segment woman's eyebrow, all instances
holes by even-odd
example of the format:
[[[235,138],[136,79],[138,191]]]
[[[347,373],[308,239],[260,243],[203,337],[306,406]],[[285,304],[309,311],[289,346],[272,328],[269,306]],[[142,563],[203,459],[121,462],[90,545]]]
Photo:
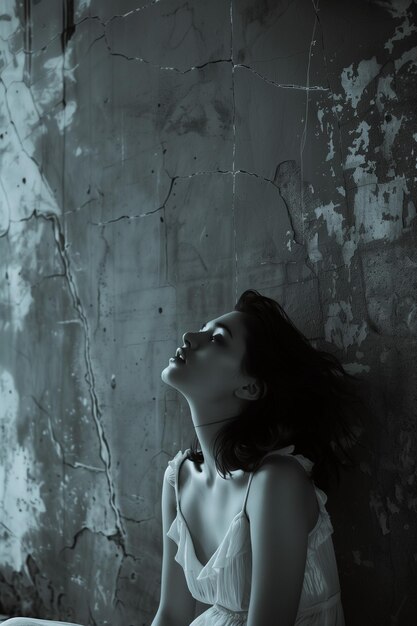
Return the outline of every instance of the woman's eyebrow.
[[[219,322],[215,322],[214,324],[217,328],[218,327],[225,329],[229,334],[232,339],[233,337],[232,333],[229,327],[223,323]],[[207,324],[207,322],[205,322],[200,329],[201,331]]]

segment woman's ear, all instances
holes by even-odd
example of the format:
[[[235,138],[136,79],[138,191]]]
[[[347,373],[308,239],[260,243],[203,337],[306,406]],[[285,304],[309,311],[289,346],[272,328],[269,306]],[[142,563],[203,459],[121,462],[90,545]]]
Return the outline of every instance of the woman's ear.
[[[264,397],[266,394],[267,388],[266,384],[262,381],[253,381],[235,390],[235,395],[241,399],[250,400],[257,400]]]

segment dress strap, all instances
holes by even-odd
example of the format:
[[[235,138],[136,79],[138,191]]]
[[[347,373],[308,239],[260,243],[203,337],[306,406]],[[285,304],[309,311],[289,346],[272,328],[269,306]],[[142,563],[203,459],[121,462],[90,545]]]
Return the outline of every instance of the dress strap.
[[[291,455],[295,448],[295,447],[292,443],[291,445],[278,449],[270,451],[263,456],[261,462],[268,456],[273,454],[288,455],[300,462],[309,475],[314,464],[314,463],[302,455]],[[251,472],[250,475],[247,487],[242,510],[246,516],[246,504],[250,486],[255,472]]]
[[[174,487],[176,494],[178,489],[178,477],[179,467],[185,459],[190,449],[188,449],[184,452],[180,449],[172,459],[168,461],[167,467],[166,469],[168,482]]]

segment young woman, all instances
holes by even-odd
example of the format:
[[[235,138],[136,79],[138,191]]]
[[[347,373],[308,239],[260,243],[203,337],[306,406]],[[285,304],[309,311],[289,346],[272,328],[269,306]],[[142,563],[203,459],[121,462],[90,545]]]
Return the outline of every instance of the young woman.
[[[163,552],[160,605],[151,626],[344,626],[344,619],[338,573],[331,534],[333,527],[325,507],[327,496],[315,483],[327,485],[329,476],[336,474],[339,483],[339,466],[353,460],[346,450],[358,441],[353,429],[353,410],[364,406],[360,396],[349,383],[359,380],[346,372],[335,356],[314,348],[295,327],[278,303],[254,290],[246,290],[232,311],[204,324],[198,332],[185,332],[182,345],[161,374],[162,380],[180,392],[187,400],[196,434],[195,444],[169,461],[162,488]],[[196,618],[196,600],[211,606]]]
[[[325,485],[333,472],[339,477],[338,465],[350,457],[346,450],[357,440],[349,425],[353,406],[361,406],[360,398],[347,384],[353,379],[334,356],[315,349],[295,327],[277,302],[251,289],[241,295],[233,311],[204,324],[198,332],[185,332],[182,345],[161,374],[162,380],[180,392],[187,399],[197,437],[193,446],[184,452],[180,450],[168,464],[162,488],[163,555],[160,604],[152,626],[344,626],[344,619],[337,568],[331,535],[333,530],[325,505],[328,496],[314,483]],[[1,626],[71,626],[67,623],[28,618],[11,618]],[[211,606],[196,618],[196,600]]]

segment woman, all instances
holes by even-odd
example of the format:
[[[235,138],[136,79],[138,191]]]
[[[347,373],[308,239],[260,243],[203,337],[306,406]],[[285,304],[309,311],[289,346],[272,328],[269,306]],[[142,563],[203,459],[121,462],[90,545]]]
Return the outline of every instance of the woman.
[[[241,295],[233,311],[204,324],[198,332],[185,332],[182,345],[161,374],[162,380],[177,390],[187,399],[197,436],[194,445],[168,462],[162,489],[163,552],[160,604],[151,626],[344,626],[344,620],[337,567],[331,535],[333,528],[325,506],[327,496],[313,481],[328,484],[326,479],[334,470],[339,481],[338,466],[342,461],[336,450],[351,460],[345,448],[357,440],[348,425],[349,409],[361,401],[346,383],[357,378],[348,375],[334,356],[314,349],[293,324],[277,302],[251,289]],[[52,626],[66,623],[26,618],[11,618],[2,626]],[[211,606],[195,619],[196,599]]]
[[[314,483],[328,484],[328,477],[335,472],[339,483],[339,465],[352,460],[346,449],[358,441],[348,423],[355,408],[364,406],[359,396],[347,383],[357,379],[346,372],[335,356],[315,349],[295,327],[277,302],[251,289],[241,295],[233,311],[204,324],[198,332],[185,332],[181,347],[161,374],[162,380],[180,392],[187,399],[197,437],[192,447],[178,453],[168,464],[162,489],[163,555],[160,604],[151,626],[279,626],[344,626],[344,619],[337,568],[331,535],[333,530],[325,505],[328,496]],[[196,618],[196,600],[212,606]]]

